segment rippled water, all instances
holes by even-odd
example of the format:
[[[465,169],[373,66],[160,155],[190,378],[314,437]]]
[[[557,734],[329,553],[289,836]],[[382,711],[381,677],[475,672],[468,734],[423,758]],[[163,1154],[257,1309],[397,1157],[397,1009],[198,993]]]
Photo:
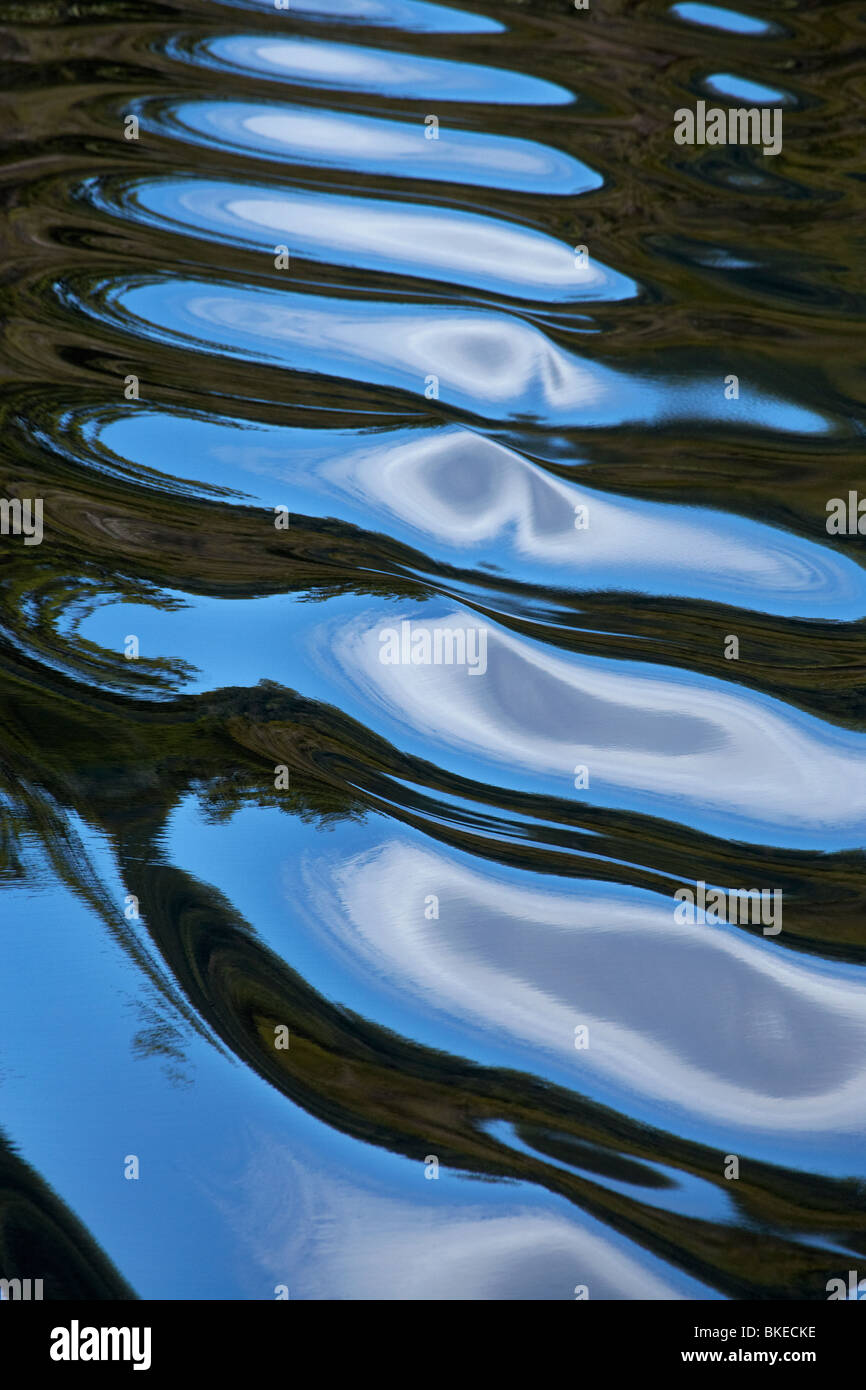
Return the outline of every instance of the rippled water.
[[[3,534],[0,1065],[0,1277],[43,1277],[50,1297],[574,1299],[816,1298],[863,1253],[866,1106],[864,616],[863,539],[827,533],[827,502],[863,485],[863,6],[790,1],[741,12],[710,5],[506,0],[471,11],[413,0],[267,0],[1,3],[4,70],[3,498],[43,499],[44,535]],[[674,111],[700,102],[780,107],[784,151],[675,144]],[[676,891],[778,893],[779,920],[687,921]]]

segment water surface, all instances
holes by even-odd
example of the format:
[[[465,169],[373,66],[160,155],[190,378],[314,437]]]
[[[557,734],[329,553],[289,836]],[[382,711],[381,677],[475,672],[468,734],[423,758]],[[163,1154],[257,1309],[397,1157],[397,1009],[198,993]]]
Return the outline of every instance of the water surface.
[[[362,1299],[620,1299],[820,1299],[863,1249],[866,1012],[863,537],[827,533],[827,502],[863,485],[862,14],[855,3],[728,8],[657,0],[578,12],[552,0],[466,7],[412,0],[224,0],[27,8],[0,0],[8,74],[2,170],[6,242],[2,497],[44,500],[42,539],[3,534],[0,1059],[0,1277],[44,1277],[50,1298]],[[784,149],[677,146],[673,112],[698,101],[783,107]],[[765,935],[760,921],[677,917],[677,889],[781,893],[781,931]]]

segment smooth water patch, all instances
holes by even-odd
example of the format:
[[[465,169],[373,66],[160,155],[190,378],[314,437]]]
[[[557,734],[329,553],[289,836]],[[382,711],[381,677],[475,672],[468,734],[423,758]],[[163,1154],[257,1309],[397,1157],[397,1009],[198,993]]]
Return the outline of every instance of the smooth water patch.
[[[3,1057],[3,1124],[22,1152],[82,1220],[141,1297],[184,1298],[245,1297],[236,1238],[219,1219],[198,1175],[207,1171],[218,1187],[231,1169],[231,1133],[244,1106],[243,1095],[263,1086],[232,1066],[172,1012],[120,948],[96,913],[63,883],[36,893],[31,882],[21,887],[4,886],[4,923],[20,922],[20,929],[4,932],[4,969],[0,978],[0,1047]],[[166,1258],[176,1248],[178,1229],[195,1246],[195,1259]],[[123,1179],[128,1154],[140,1158],[140,1181]],[[124,888],[116,884],[117,919],[123,921]]]
[[[716,73],[705,77],[703,85],[713,95],[745,103],[750,106],[787,106],[795,104],[795,99],[790,93],[728,73]]]
[[[619,590],[687,597],[786,616],[851,621],[866,616],[866,573],[854,560],[814,541],[729,513],[605,494],[550,474],[517,452],[460,426],[335,430],[263,425],[152,410],[140,404],[123,412],[75,419],[90,452],[75,457],[173,494],[182,478],[202,497],[220,496],[237,505],[285,506],[296,515],[339,518],[348,524],[385,533],[428,554],[432,562],[498,570],[529,583],[593,590]]]
[[[163,607],[91,600],[74,622],[71,612],[61,635],[72,659],[81,640],[95,644],[129,671],[122,655],[127,634],[139,637],[143,696],[155,696],[147,661],[180,660],[188,666],[181,678],[164,673],[169,688],[204,691],[270,680],[344,712],[410,755],[452,770],[483,785],[500,785],[663,817],[711,834],[781,847],[841,850],[860,847],[866,815],[866,736],[842,730],[746,687],[679,669],[561,652],[444,600],[398,604],[351,596],[330,599],[327,613],[298,597],[278,595],[254,599],[214,599],[162,592]],[[591,789],[574,793],[575,768],[592,769]]]
[[[702,1287],[555,1194],[526,1182],[472,1188],[442,1165],[438,1184],[425,1182],[423,1163],[356,1140],[302,1111],[231,1055],[221,1055],[165,1008],[92,910],[65,886],[34,892],[31,885],[5,889],[6,969],[0,979],[0,1045],[4,1059],[4,1126],[15,1144],[73,1210],[143,1298],[274,1300],[279,1285],[289,1286],[291,1300],[460,1297],[467,1299],[573,1297],[573,1265],[610,1298],[701,1297]],[[94,867],[122,911],[125,886],[117,878],[110,849],[83,826],[84,872]],[[22,980],[38,981],[39,1007],[20,986]],[[139,1159],[139,1179],[125,1179],[129,1154]],[[88,970],[80,970],[81,952],[89,943]],[[418,1250],[428,1252],[419,1274]]]
[[[671,13],[686,22],[719,30],[727,33],[753,36],[769,36],[781,32],[777,25],[753,16],[718,6],[699,3],[679,3],[671,6]]]
[[[504,33],[506,27],[496,19],[424,0],[288,0],[276,10],[290,11],[285,18],[359,25],[364,27],[398,29],[404,32],[450,34]],[[275,0],[219,0],[220,4],[259,12],[273,16],[275,11]]]
[[[470,286],[511,297],[550,302],[613,301],[637,296],[636,283],[594,259],[585,263],[572,247],[541,232],[505,220],[449,208],[375,198],[306,192],[245,183],[185,178],[123,184],[115,196],[94,179],[83,186],[83,194],[99,207],[154,226],[256,248],[267,254],[270,269],[279,246],[285,246],[290,257]]]
[[[846,1085],[861,1069],[857,1048],[866,1006],[859,970],[791,953],[776,940],[752,937],[734,926],[676,926],[673,898],[610,882],[574,879],[485,860],[434,841],[429,834],[377,813],[327,829],[273,807],[248,806],[217,823],[189,796],[172,812],[165,840],[198,880],[211,884],[251,922],[269,948],[287,959],[319,993],[398,1036],[411,1036],[433,1052],[540,1078],[662,1131],[670,1129],[672,1096],[682,1082],[676,1133],[727,1151],[733,1137],[755,1159],[792,1162],[844,1174],[861,1170],[855,1088]],[[814,1036],[806,1019],[813,1007],[839,1046],[822,1062],[817,1049],[800,1075],[796,1057]],[[588,1048],[575,1048],[575,1027],[590,1006],[597,1012],[605,1059],[596,1056],[594,1031]],[[703,1083],[749,1103],[742,1112],[716,1116],[702,1092]],[[667,1054],[679,1033],[695,1031],[683,1071],[668,1071]],[[671,950],[683,951],[693,992],[677,992],[677,970],[667,979]],[[838,1105],[842,1128],[803,1125],[803,1114]],[[695,1214],[709,1220],[718,1214],[718,1190],[701,1184]],[[636,932],[635,965],[649,955],[648,974],[621,965],[632,957],[619,949]],[[739,1027],[756,1050],[752,1069],[742,1038],[728,1054],[728,1032]],[[726,983],[719,1005],[712,1001],[715,968]],[[759,1114],[754,1098],[766,1088],[770,1110]],[[621,995],[614,982],[615,958],[626,973]],[[631,1063],[620,1070],[619,1044],[631,1051]],[[761,993],[766,988],[774,1010],[762,1014]],[[807,1029],[788,1049],[787,1029]],[[661,1073],[641,1064],[642,1049]],[[666,1010],[651,1007],[656,988]],[[441,953],[435,944],[440,924],[444,934]],[[249,875],[250,855],[261,872]],[[657,935],[660,957],[651,960]]]
[[[350,689],[368,701],[367,723],[376,707],[406,731],[425,730],[433,743],[459,757],[467,769],[477,761],[481,782],[505,776],[512,786],[520,773],[539,779],[549,794],[571,795],[576,767],[592,768],[591,802],[627,805],[717,833],[763,843],[859,849],[866,820],[866,736],[838,729],[772,698],[715,678],[670,668],[565,654],[459,609],[433,615],[407,606],[387,616],[380,611],[331,627],[326,648],[343,674],[343,700]],[[424,658],[438,631],[462,633],[463,664]],[[397,633],[397,651],[385,644],[384,632]]]
[[[525,106],[571,104],[576,100],[574,94],[553,83],[514,71],[469,63],[301,37],[273,38],[261,35],[231,35],[202,40],[190,51],[175,43],[168,46],[170,57],[301,86],[376,94],[390,98],[483,103],[490,105]]]
[[[353,170],[365,175],[463,184],[559,197],[590,192],[602,186],[602,176],[581,161],[548,145],[528,139],[448,127],[447,138],[428,140],[424,123],[291,104],[196,100],[170,104],[140,103],[142,128],[205,146],[240,152],[268,160],[324,168]]]
[[[244,1181],[237,1186],[230,1210],[269,1286],[286,1284],[286,1270],[292,1271],[292,1299],[417,1301],[573,1300],[577,1281],[590,1287],[595,1297],[613,1300],[671,1300],[704,1297],[703,1286],[570,1204],[523,1182],[467,1188],[464,1177],[440,1167],[437,1182],[425,1182],[423,1161],[402,1160],[404,1168],[415,1177],[416,1189],[410,1197],[360,1183],[349,1161],[341,1172],[297,1164],[292,1149],[257,1134]]]
[[[439,853],[390,840],[347,862],[333,876],[311,863],[305,872],[304,893],[312,914],[336,935],[341,951],[355,953],[360,973],[377,977],[402,996],[415,995],[426,1008],[459,1017],[469,1030],[490,1030],[555,1055],[583,1090],[598,1071],[628,1091],[653,1097],[663,1108],[674,1105],[745,1130],[859,1129],[864,1120],[866,988],[832,979],[778,950],[730,928],[677,925],[671,900],[582,881],[572,892],[542,892],[537,882],[505,883]],[[575,1048],[575,1021],[588,1028],[591,1047]],[[436,891],[436,919],[424,912],[427,894]]]
[[[465,307],[344,299],[170,277],[142,278],[103,281],[84,296],[70,286],[58,285],[59,296],[71,308],[102,318],[157,341],[308,373],[401,389],[422,400],[431,400],[431,390],[445,404],[487,419],[602,428],[628,424],[661,424],[696,420],[807,434],[827,433],[830,425],[817,412],[750,387],[735,400],[726,399],[723,370],[686,381],[617,370],[558,346],[535,326],[517,315]]]

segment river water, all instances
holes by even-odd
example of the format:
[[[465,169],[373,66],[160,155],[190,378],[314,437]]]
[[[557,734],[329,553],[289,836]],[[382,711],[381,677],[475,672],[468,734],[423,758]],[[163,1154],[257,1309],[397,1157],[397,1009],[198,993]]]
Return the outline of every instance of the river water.
[[[250,1299],[816,1299],[864,1253],[866,1071],[863,541],[854,528],[828,531],[828,503],[863,485],[863,5],[785,2],[739,12],[688,2],[511,0],[459,9],[415,0],[18,3],[2,0],[3,497],[43,520],[2,535],[0,865],[0,1276],[45,1277],[47,1296]],[[675,112],[699,104],[781,111],[783,149],[675,142]]]

